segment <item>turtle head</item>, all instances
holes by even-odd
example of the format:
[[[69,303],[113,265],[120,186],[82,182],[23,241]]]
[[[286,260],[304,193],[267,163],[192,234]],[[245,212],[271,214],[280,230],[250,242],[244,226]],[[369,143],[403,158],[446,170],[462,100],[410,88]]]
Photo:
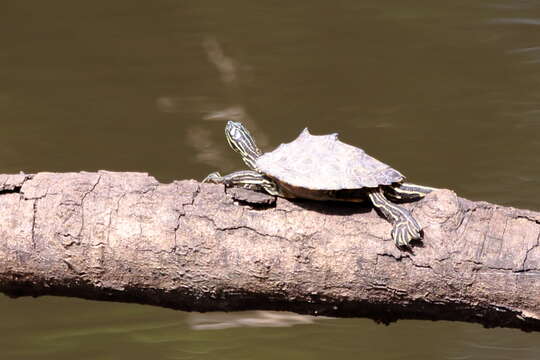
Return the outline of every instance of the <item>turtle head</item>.
[[[228,121],[225,130],[226,139],[233,150],[239,153],[246,165],[252,169],[256,170],[255,162],[262,154],[256,145],[253,138],[249,132],[240,122]]]

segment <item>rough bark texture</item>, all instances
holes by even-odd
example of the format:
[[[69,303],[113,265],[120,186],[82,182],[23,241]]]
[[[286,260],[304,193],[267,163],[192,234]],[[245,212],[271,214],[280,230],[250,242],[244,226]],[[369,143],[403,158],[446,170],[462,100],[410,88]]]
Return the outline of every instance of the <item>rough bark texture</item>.
[[[385,322],[403,318],[442,319],[478,322],[488,326],[503,326],[540,331],[540,213],[461,199],[450,190],[438,190],[417,203],[405,204],[424,227],[425,239],[410,252],[399,251],[390,238],[391,226],[370,208],[357,204],[278,200],[250,191],[188,181],[161,184],[152,177],[141,173],[117,173],[101,171],[97,173],[41,173],[34,175],[0,175],[0,290],[12,296],[52,294],[145,303],[187,310],[277,309],[334,316],[364,316]]]

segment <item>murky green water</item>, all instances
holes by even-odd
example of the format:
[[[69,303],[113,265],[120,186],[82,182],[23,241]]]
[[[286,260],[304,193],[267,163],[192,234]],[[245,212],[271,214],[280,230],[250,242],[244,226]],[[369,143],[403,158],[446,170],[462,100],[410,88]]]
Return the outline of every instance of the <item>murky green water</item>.
[[[27,0],[3,2],[0,6],[0,173],[104,169],[146,171],[163,181],[185,178],[202,178],[212,170],[229,171],[243,166],[237,155],[228,149],[223,136],[224,119],[244,119],[265,150],[295,137],[306,125],[315,133],[339,132],[344,140],[357,145],[406,174],[412,181],[456,190],[461,196],[540,211],[540,3],[516,0],[452,1],[302,1],[286,2],[157,0],[146,2],[121,0],[84,2]],[[2,359],[145,359],[150,357],[168,359],[325,359],[329,357],[379,359],[535,359],[540,357],[540,335],[505,329],[487,330],[473,324],[406,321],[387,327],[362,319],[318,319],[306,323],[263,313],[240,314],[224,319],[221,313],[212,318],[144,306],[95,302],[58,298],[17,299],[0,298],[0,352]],[[197,326],[201,320],[217,324],[218,329]],[[295,325],[288,327],[260,327],[264,325]]]

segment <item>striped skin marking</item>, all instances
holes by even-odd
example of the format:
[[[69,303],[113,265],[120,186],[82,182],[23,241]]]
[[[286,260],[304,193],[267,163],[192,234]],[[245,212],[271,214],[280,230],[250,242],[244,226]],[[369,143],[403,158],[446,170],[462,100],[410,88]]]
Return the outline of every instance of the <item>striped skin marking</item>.
[[[416,236],[412,235],[410,226],[408,222],[402,221],[395,224],[391,232],[393,238],[398,246],[408,246],[409,242],[414,239],[420,239],[421,237],[420,235]]]
[[[251,170],[245,170],[239,171],[223,176],[216,172],[209,174],[202,182],[220,183],[226,186],[242,186],[249,189],[263,189],[271,195],[278,196],[282,194],[277,184],[264,175],[258,172],[255,162],[262,154],[261,150],[257,147],[249,131],[239,122],[228,121],[225,130],[225,134],[227,141],[232,149],[240,154],[242,159]]]
[[[436,188],[426,186],[409,183],[403,183],[393,187],[394,191],[399,194],[403,194],[412,195],[418,197],[423,197],[429,193],[437,189],[434,189]]]
[[[202,182],[205,183],[211,182],[209,183],[223,184],[228,187],[239,185],[251,189],[259,187],[263,189],[272,195],[279,196],[279,191],[275,183],[271,181],[263,175],[253,170],[243,170],[222,176],[218,172],[214,172],[208,175]]]
[[[374,206],[376,206],[390,222],[394,225],[391,233],[393,238],[398,246],[407,246],[411,240],[422,238],[421,233],[422,229],[420,226],[408,211],[388,201],[379,189],[369,191],[368,194]]]
[[[229,120],[225,128],[225,133],[227,141],[232,149],[240,154],[242,159],[250,169],[257,170],[255,164],[257,158],[261,156],[262,152],[257,147],[251,135],[245,127],[241,123],[230,121]]]
[[[385,194],[394,199],[401,200],[417,200],[422,198],[429,193],[435,190],[435,188],[409,183],[403,183],[390,186],[383,187]]]
[[[436,188],[427,186],[410,183],[402,183],[395,187],[397,191],[401,191],[405,192],[414,193],[426,194],[436,190]]]

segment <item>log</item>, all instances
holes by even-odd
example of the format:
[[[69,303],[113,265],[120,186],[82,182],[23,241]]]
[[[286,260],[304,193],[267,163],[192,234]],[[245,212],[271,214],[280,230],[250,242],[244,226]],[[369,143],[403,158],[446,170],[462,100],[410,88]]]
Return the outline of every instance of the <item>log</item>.
[[[341,317],[367,317],[386,323],[401,319],[457,320],[527,330],[540,331],[540,213],[462,199],[450,190],[437,190],[418,202],[404,204],[424,227],[424,240],[409,251],[397,249],[390,237],[391,226],[368,205],[300,200],[291,201],[241,189],[226,189],[221,185],[203,184],[190,180],[162,184],[147,173],[96,172],[0,175],[0,291],[12,296],[56,295],[150,304],[190,311],[265,309]]]

